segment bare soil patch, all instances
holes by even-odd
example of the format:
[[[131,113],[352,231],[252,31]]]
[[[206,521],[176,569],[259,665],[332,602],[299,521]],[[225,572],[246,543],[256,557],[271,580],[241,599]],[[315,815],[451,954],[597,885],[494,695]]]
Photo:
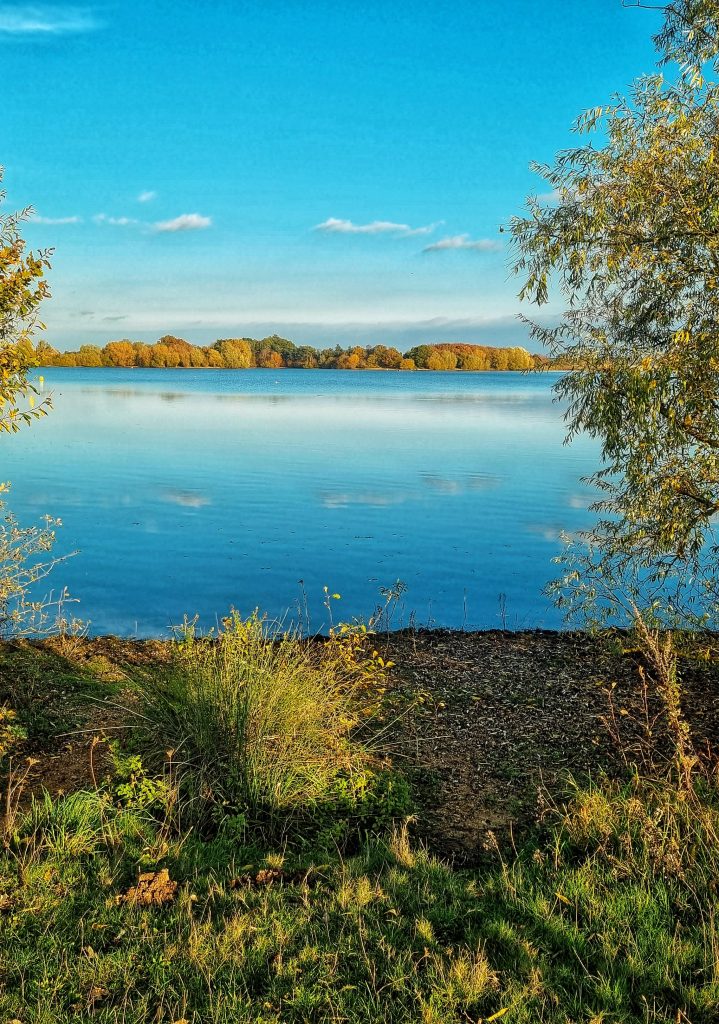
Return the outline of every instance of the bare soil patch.
[[[398,766],[408,766],[417,781],[421,797],[418,828],[433,848],[466,863],[481,857],[492,832],[526,829],[541,813],[544,803],[564,797],[570,777],[581,780],[603,771],[614,775],[626,769],[625,760],[611,734],[611,718],[625,746],[637,748],[643,743],[646,712],[640,673],[641,655],[627,648],[626,636],[608,640],[580,632],[396,632],[376,638],[383,655],[395,662],[395,685],[413,711],[396,718],[386,738]],[[697,746],[715,743],[719,735],[719,673],[713,659],[681,661],[687,713]],[[650,719],[658,712],[655,701],[649,700]],[[655,734],[661,735],[661,722],[655,724]]]

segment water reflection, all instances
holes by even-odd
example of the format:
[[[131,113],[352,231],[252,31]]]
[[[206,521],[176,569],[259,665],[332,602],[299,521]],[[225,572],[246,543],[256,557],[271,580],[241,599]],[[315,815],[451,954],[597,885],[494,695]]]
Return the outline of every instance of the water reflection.
[[[422,480],[425,485],[435,491],[449,495],[458,495],[469,491],[487,490],[495,488],[500,485],[500,478],[491,474],[475,474],[463,479],[451,479],[430,474],[422,474]]]
[[[406,501],[416,499],[418,496],[416,492],[410,490],[403,492],[392,492],[388,493],[368,492],[350,493],[346,492],[334,493],[319,493],[320,501],[325,508],[339,508],[351,505],[364,505],[378,507],[386,507],[401,504]]]
[[[381,587],[401,578],[407,582],[406,611],[448,625],[498,625],[496,592],[506,592],[509,622],[553,626],[561,621],[541,595],[559,548],[558,534],[589,526],[591,495],[578,483],[596,464],[596,447],[586,439],[564,448],[561,410],[552,400],[550,377],[497,374],[399,374],[308,371],[126,371],[46,369],[46,387],[55,393],[52,415],[2,444],[2,477],[13,480],[12,508],[26,522],[46,512],[64,519],[61,547],[83,553],[61,567],[62,579],[81,600],[81,611],[99,632],[156,634],[197,611],[209,625],[232,604],[247,612],[258,605],[276,617],[292,611],[299,579],[304,579],[315,629],[324,624],[323,586],[343,593],[339,615],[369,615]]]
[[[186,490],[169,490],[162,492],[161,496],[164,501],[187,508],[198,509],[211,504],[211,499],[207,496],[194,491]]]

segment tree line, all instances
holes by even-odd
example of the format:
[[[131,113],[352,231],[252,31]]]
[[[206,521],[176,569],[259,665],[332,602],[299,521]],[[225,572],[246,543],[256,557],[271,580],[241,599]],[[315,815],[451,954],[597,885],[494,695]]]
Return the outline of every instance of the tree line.
[[[276,369],[287,368],[430,370],[528,370],[550,366],[547,357],[531,354],[522,347],[501,347],[448,343],[416,346],[404,353],[395,348],[382,345],[326,348],[321,350],[307,345],[297,346],[290,340],[274,335],[259,340],[247,338],[220,339],[210,346],[199,346],[168,334],[153,344],[127,340],[112,341],[101,347],[89,344],[83,345],[76,351],[60,352],[41,340],[35,348],[35,361],[42,366],[195,368],[242,369],[259,367]]]

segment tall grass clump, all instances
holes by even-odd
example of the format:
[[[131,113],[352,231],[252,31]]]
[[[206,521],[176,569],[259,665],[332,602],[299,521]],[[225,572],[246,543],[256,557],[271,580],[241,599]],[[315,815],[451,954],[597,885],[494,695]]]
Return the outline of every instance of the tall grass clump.
[[[673,632],[650,627],[646,618],[633,603],[634,620],[633,637],[644,662],[636,666],[641,686],[659,711],[643,723],[643,737],[637,749],[624,748],[630,776],[623,781],[604,779],[579,791],[569,803],[564,816],[563,828],[572,843],[606,859],[626,876],[676,878],[686,882],[699,912],[707,891],[714,891],[719,871],[719,761],[711,751],[700,756],[694,746],[691,730],[683,709],[684,698],[679,659]]]
[[[143,712],[155,752],[162,749],[166,767],[191,805],[193,814],[205,819],[209,813],[288,821],[332,801],[341,788],[363,778],[369,759],[365,747],[351,736],[359,720],[356,700],[357,682],[345,658],[330,645],[311,645],[292,633],[275,632],[256,614],[245,620],[233,612],[215,636],[196,637],[192,628],[186,628],[174,645],[169,665],[140,684]]]

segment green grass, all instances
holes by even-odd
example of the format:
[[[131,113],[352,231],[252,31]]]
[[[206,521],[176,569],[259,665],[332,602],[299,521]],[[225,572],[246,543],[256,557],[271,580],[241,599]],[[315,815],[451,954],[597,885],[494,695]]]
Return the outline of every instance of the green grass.
[[[374,765],[355,733],[366,709],[374,713],[381,682],[363,664],[358,638],[321,649],[269,637],[259,623],[232,621],[220,641],[186,640],[167,662],[146,667],[138,684],[144,727],[132,731],[134,748],[116,748],[113,771],[97,790],[38,800],[15,818],[0,857],[0,1022],[132,1024],[408,1024],[463,1024],[501,1020],[513,1024],[715,1024],[719,1017],[719,785],[711,770],[682,763],[652,778],[635,774],[576,787],[563,806],[553,809],[527,846],[508,854],[505,843],[488,850],[482,866],[462,869],[441,862],[413,842],[403,821],[408,793],[401,776]],[[114,672],[79,668],[56,652],[22,646],[0,652],[8,696],[19,698],[21,724],[35,746],[52,730],[81,714],[81,701]],[[162,870],[178,885],[166,903],[145,906],[122,899],[142,873]],[[12,745],[15,719],[5,719],[6,743]]]
[[[541,842],[506,863],[497,858],[478,870],[455,870],[413,847],[404,830],[369,841],[352,857],[243,846],[222,833],[204,842],[193,833],[173,837],[146,813],[114,807],[106,795],[84,794],[38,805],[21,824],[11,850],[0,859],[0,979],[0,1019],[33,1024],[87,1020],[102,1022],[297,1022],[461,1022],[486,1020],[499,1013],[514,1024],[668,1022],[711,1023],[719,1016],[717,901],[718,856],[712,835],[717,813],[712,792],[683,801],[669,785],[632,780],[623,790],[611,782],[580,791],[544,832]],[[116,901],[141,872],[162,867],[180,884],[172,902],[143,908]],[[262,867],[281,872],[269,886],[253,881]]]
[[[29,753],[38,750],[46,750],[57,742],[58,736],[77,727],[87,714],[88,698],[101,698],[112,694],[116,687],[116,679],[102,679],[104,667],[100,665],[82,666],[72,659],[71,651],[64,655],[62,641],[55,641],[53,646],[46,644],[38,645],[22,640],[15,643],[0,643],[0,707],[10,707],[16,715],[18,723],[28,735],[24,750]]]

